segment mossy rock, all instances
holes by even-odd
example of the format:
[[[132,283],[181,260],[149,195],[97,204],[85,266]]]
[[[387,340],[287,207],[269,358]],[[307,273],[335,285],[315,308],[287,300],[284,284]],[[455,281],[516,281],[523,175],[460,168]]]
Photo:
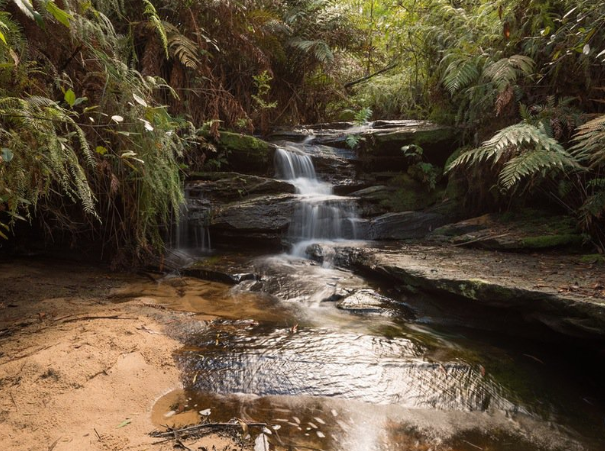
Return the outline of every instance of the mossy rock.
[[[247,174],[268,175],[273,174],[274,170],[273,160],[275,152],[275,146],[261,139],[248,135],[224,131],[221,131],[218,138],[213,138],[208,135],[205,137],[213,142],[219,152],[226,160],[226,168],[233,171]],[[226,169],[221,166],[221,170]]]
[[[414,179],[408,174],[401,174],[388,180],[388,185],[396,188],[390,194],[381,200],[380,204],[389,209],[389,211],[396,212],[415,210],[422,210],[438,202],[443,197],[443,190],[439,188],[431,190],[424,184]]]
[[[351,196],[358,197],[361,201],[363,210],[374,212],[374,214],[379,214],[390,212],[419,211],[431,206],[440,201],[443,195],[443,189],[439,187],[435,189],[431,190],[424,184],[415,180],[408,174],[400,174],[387,180],[385,185],[375,186],[352,193]],[[372,204],[372,209],[367,206]]]
[[[415,145],[423,148],[423,155],[429,163],[442,167],[456,148],[459,137],[459,132],[456,128],[434,124],[427,122],[417,122],[414,126],[402,127],[392,130],[379,131],[368,134],[367,138],[361,150],[365,158],[384,159],[403,158],[402,146]]]

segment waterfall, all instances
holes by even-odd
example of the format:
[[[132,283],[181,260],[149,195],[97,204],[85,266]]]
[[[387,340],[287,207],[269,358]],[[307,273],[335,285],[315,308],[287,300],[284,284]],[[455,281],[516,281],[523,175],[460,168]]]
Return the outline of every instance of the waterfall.
[[[200,253],[207,253],[211,251],[211,242],[209,229],[205,225],[205,214],[195,209],[195,205],[198,199],[192,196],[189,189],[185,187],[184,194],[185,200],[179,207],[179,215],[176,219],[170,241],[170,246],[173,250]]]
[[[310,156],[294,146],[277,148],[275,156],[275,167],[277,177],[287,181],[295,186],[300,202],[295,211],[288,230],[288,239],[293,245],[292,253],[303,257],[305,248],[312,242],[322,240],[353,239],[357,238],[356,224],[358,217],[353,199],[332,195],[333,188],[331,184],[320,180],[317,176]]]

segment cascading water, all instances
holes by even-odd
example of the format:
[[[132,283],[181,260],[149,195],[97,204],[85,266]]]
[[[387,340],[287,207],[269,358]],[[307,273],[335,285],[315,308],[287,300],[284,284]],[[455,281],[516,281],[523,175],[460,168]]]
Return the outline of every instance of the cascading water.
[[[294,185],[301,201],[294,213],[288,231],[288,238],[292,245],[292,255],[303,256],[307,246],[315,241],[358,238],[356,224],[359,219],[353,199],[334,195],[332,185],[318,179],[310,156],[298,148],[293,146],[278,148],[275,155],[276,176]]]
[[[192,197],[190,189],[185,188],[184,194],[185,200],[179,207],[179,216],[176,221],[170,242],[171,248],[177,251],[196,252],[206,253],[211,251],[211,242],[209,230],[205,225],[205,219],[203,213],[196,212],[193,208],[196,198]]]

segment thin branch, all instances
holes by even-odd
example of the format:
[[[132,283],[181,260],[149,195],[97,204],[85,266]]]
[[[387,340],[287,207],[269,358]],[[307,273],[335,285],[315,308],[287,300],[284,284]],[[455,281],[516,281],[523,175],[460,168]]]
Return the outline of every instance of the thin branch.
[[[390,70],[398,66],[398,63],[393,63],[385,68],[378,71],[372,74],[365,76],[361,78],[345,84],[343,88],[347,89],[357,84],[361,83],[370,79],[374,77]]]

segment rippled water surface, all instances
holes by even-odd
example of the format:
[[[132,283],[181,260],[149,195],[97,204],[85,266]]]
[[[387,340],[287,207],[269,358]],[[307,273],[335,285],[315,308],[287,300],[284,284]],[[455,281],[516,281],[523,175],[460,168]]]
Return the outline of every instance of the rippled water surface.
[[[184,417],[193,422],[203,417],[199,412],[211,408],[211,421],[227,421],[235,417],[269,424],[271,444],[278,449],[373,450],[441,449],[472,450],[605,449],[605,409],[592,387],[593,382],[576,363],[558,354],[557,347],[495,334],[479,333],[461,323],[443,325],[415,307],[424,301],[396,293],[388,286],[373,284],[349,272],[325,267],[307,260],[283,255],[250,260],[250,269],[260,277],[233,287],[181,278],[166,282],[165,290],[179,290],[188,310],[222,316],[185,336],[187,344],[176,357],[183,371],[183,390],[168,394],[156,405],[155,414],[158,425]],[[355,292],[363,292],[362,301],[374,292],[376,301],[367,307],[338,303]],[[165,417],[179,405],[176,415]]]

